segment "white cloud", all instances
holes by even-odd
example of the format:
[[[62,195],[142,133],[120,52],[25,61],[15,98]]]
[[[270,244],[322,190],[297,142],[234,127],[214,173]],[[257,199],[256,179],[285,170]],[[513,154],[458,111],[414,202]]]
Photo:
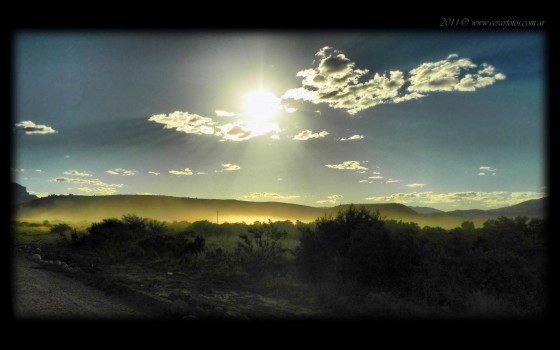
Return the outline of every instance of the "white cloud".
[[[345,54],[330,47],[324,47],[315,54],[318,58],[314,63],[312,68],[300,71],[295,75],[302,78],[302,86],[286,91],[281,98],[285,100],[298,100],[309,101],[315,104],[324,103],[333,108],[342,109],[353,115],[361,111],[381,104],[392,103],[398,103],[425,97],[427,92],[438,91],[471,91],[494,84],[498,80],[502,80],[506,78],[505,74],[495,72],[495,68],[485,63],[481,64],[482,68],[475,72],[471,71],[479,66],[467,58],[459,58],[454,54],[441,61],[423,63],[419,66],[413,69],[406,75],[402,71],[394,70],[381,74],[377,73],[368,76],[369,70],[357,68],[355,62],[351,61]]]
[[[133,176],[137,174],[139,172],[136,170],[129,170],[122,168],[114,168],[116,169],[111,169],[106,171],[107,174],[119,176]]]
[[[11,171],[14,173],[21,172],[25,172],[25,169],[23,168],[11,168]]]
[[[438,204],[442,203],[449,204],[460,204],[468,206],[474,206],[490,208],[494,208],[508,206],[532,199],[539,199],[546,195],[542,192],[501,192],[497,191],[493,192],[481,192],[471,191],[443,193],[436,194],[431,191],[425,192],[397,193],[386,196],[373,196],[365,199],[378,202],[393,202],[407,204]]]
[[[481,166],[480,165],[479,170],[483,171],[487,171],[492,172],[497,171],[497,169],[493,169],[492,167],[488,166]]]
[[[359,140],[364,139],[364,136],[362,135],[355,134],[348,138],[341,138],[340,141],[344,141]]]
[[[408,184],[405,186],[412,188],[421,188],[426,186],[426,184],[418,183],[411,183],[413,184]]]
[[[93,176],[88,172],[83,172],[76,170],[68,170],[64,172],[63,171],[63,175],[76,176],[89,177]]]
[[[189,134],[195,134],[200,135],[204,134],[211,135],[215,133],[214,125],[217,123],[210,118],[187,112],[176,111],[169,114],[159,114],[151,116],[148,120],[165,125],[163,129],[172,129]]]
[[[301,141],[308,140],[314,138],[322,138],[330,134],[326,131],[322,131],[317,133],[314,133],[310,130],[304,130],[298,134],[293,137],[293,140],[303,140]]]
[[[283,106],[282,107],[286,113],[293,113],[297,111],[298,109],[293,107],[289,107]]]
[[[152,171],[148,171],[148,174],[151,174],[157,176],[161,174],[158,172]]]
[[[366,183],[369,181],[367,180],[359,180],[359,183]]]
[[[399,180],[398,180],[390,178],[390,179],[385,182],[388,183],[396,183],[401,181]]]
[[[323,204],[336,204],[339,200],[343,198],[343,196],[341,195],[332,195],[327,197],[328,199],[324,200],[320,200],[316,202],[318,203]]]
[[[378,175],[373,175],[375,176],[368,177],[368,179],[372,179],[377,180],[382,179],[385,177]]]
[[[243,141],[248,140],[254,137],[272,133],[279,133],[280,131],[278,124],[265,121],[253,120],[242,120],[235,122],[217,126],[215,127],[220,130],[216,135],[222,137],[222,141]]]
[[[211,135],[222,138],[220,141],[243,141],[248,140],[254,137],[272,133],[277,134],[281,131],[277,123],[264,120],[237,120],[224,124],[219,124],[210,118],[187,112],[176,111],[169,114],[159,114],[151,116],[148,120],[165,125],[163,129],[172,129],[189,134],[204,135]],[[215,113],[222,117],[230,117],[237,116],[237,114],[230,112],[217,110]]]
[[[256,192],[248,195],[243,196],[242,198],[246,200],[284,200],[295,199],[301,197],[298,195],[284,195],[276,193],[264,192]]]
[[[35,172],[39,173],[43,173],[44,171],[41,169],[35,169]]]
[[[15,124],[15,126],[23,129],[26,135],[27,134],[49,134],[55,133],[59,132],[55,130],[52,127],[44,125],[38,125],[31,121],[23,121],[20,123]]]
[[[67,189],[71,190],[75,190],[90,195],[94,194],[105,195],[110,195],[116,193],[118,189],[124,186],[123,184],[112,184],[106,183],[97,179],[67,178],[69,177],[59,177],[48,181],[53,182],[57,182],[77,184],[83,187],[69,188]]]
[[[238,165],[228,163],[226,164],[221,164],[223,168],[222,170],[225,171],[236,171],[241,169],[242,168]]]
[[[355,170],[359,171],[364,170],[364,171],[369,169],[368,168],[361,165],[362,164],[358,161],[352,160],[354,161],[346,161],[342,163],[338,164],[329,164],[325,165],[326,167],[335,169],[344,170]]]
[[[375,175],[380,175],[380,172],[374,171],[371,173]]]
[[[82,194],[89,195],[111,195],[116,193],[118,191],[114,188],[110,187],[69,187],[68,190],[81,192]]]
[[[169,173],[175,175],[193,175],[193,171],[188,168],[184,168],[186,169],[178,170],[170,170]]]
[[[476,175],[480,176],[484,176],[487,175],[483,172],[480,172]]]
[[[236,116],[236,113],[232,112],[225,111],[221,110],[216,110],[215,112],[217,117],[232,117]]]
[[[207,173],[205,172],[197,172],[196,175],[207,175]]]
[[[47,192],[39,192],[28,190],[28,193],[32,195],[34,195],[40,198],[43,198],[48,196],[50,194]]]

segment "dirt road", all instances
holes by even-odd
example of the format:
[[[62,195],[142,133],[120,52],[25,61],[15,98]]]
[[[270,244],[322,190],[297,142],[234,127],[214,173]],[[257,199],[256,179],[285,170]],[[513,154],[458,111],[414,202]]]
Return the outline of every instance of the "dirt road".
[[[136,306],[127,303],[117,298],[62,275],[42,269],[34,263],[19,255],[14,256],[13,297],[14,316],[16,320],[31,319],[45,319],[49,320],[62,319],[105,319],[109,320],[122,319],[133,319],[149,317],[148,313]]]

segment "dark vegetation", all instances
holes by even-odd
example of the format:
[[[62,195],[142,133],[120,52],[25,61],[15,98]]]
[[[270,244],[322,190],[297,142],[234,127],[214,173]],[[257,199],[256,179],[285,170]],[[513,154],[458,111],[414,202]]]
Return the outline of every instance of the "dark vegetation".
[[[354,296],[360,298],[370,295],[389,295],[393,298],[458,315],[538,315],[546,305],[545,267],[546,261],[545,236],[547,232],[545,220],[520,217],[513,219],[503,217],[486,221],[482,228],[476,228],[472,222],[466,221],[461,226],[451,230],[428,226],[421,228],[416,224],[383,219],[378,212],[373,213],[364,208],[350,207],[334,216],[319,218],[314,224],[293,223],[289,221],[247,224],[213,224],[205,220],[193,223],[177,222],[167,224],[126,214],[122,219],[106,219],[79,231],[65,224],[48,225],[52,234],[61,236],[72,250],[93,252],[114,262],[125,261],[137,261],[177,267],[186,271],[195,269],[220,270],[231,279],[265,280],[271,276],[297,282],[291,286],[296,289],[305,286],[306,290],[330,290],[336,295],[323,303],[340,300],[339,294],[351,290]]]
[[[536,312],[544,306],[545,238],[545,222],[540,219],[529,220],[523,217],[512,219],[503,217],[485,222],[483,228],[475,229],[472,223],[466,222],[459,228],[447,231],[440,228],[428,227],[420,228],[417,224],[381,220],[378,213],[372,214],[362,209],[351,208],[333,218],[318,219],[315,229],[309,229],[304,232],[297,254],[296,264],[303,277],[311,281],[335,280],[342,283],[355,282],[365,287],[420,301],[427,304],[445,307],[458,312],[484,306],[480,303],[499,303],[501,308],[523,313]]]

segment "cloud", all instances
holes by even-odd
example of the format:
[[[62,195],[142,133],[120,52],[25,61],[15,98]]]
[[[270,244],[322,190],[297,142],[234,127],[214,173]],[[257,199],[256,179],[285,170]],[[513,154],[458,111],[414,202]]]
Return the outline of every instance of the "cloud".
[[[69,177],[59,177],[48,181],[53,182],[59,182],[77,184],[83,187],[68,188],[69,190],[73,190],[81,192],[85,194],[94,195],[92,194],[106,195],[110,195],[116,193],[118,189],[124,186],[123,184],[109,184],[104,182],[97,179],[67,178]]]
[[[39,192],[28,190],[28,193],[32,195],[34,195],[40,198],[43,198],[48,196],[50,194],[47,192]]]
[[[376,175],[374,176],[368,177],[368,179],[372,179],[377,180],[385,178],[382,176]]]
[[[41,169],[35,169],[35,172],[39,173],[43,173],[44,171]]]
[[[221,117],[232,117],[236,116],[236,113],[232,112],[225,111],[221,110],[215,110],[215,112],[216,116]]]
[[[63,171],[63,175],[76,176],[89,177],[93,176],[88,172],[81,172],[77,170],[68,170],[64,172]]]
[[[58,131],[54,130],[52,127],[44,125],[38,125],[31,121],[23,121],[20,123],[15,124],[15,126],[23,129],[26,135],[27,134],[47,134],[58,133]]]
[[[479,170],[493,172],[498,170],[496,169],[491,168],[493,167],[488,166],[481,166],[480,165]]]
[[[357,135],[352,135],[351,137],[347,138],[341,138],[340,141],[344,141],[359,140],[364,139],[364,137],[365,136],[361,135],[355,134]]]
[[[236,122],[217,126],[216,128],[220,130],[216,135],[222,137],[222,141],[243,141],[248,140],[254,137],[272,133],[279,133],[280,131],[278,124],[265,121],[253,120],[241,120]]]
[[[411,183],[413,184],[408,184],[405,186],[412,188],[421,188],[426,186],[426,184],[418,183]]]
[[[494,67],[485,63],[481,64],[481,68],[475,73],[462,74],[466,71],[479,67],[467,58],[460,58],[455,54],[451,54],[444,60],[424,63],[418,67],[410,71],[410,85],[407,89],[408,91],[422,93],[436,91],[476,91],[476,89],[485,87],[493,84],[498,80],[502,80],[507,77],[500,73],[496,73]]]
[[[193,171],[188,168],[183,169],[185,170],[170,170],[169,173],[175,175],[186,175],[188,176],[193,175]]]
[[[542,192],[481,192],[471,191],[443,193],[436,194],[431,191],[425,192],[397,193],[386,196],[369,197],[365,200],[380,202],[393,202],[407,204],[458,204],[487,207],[492,208],[514,205],[527,200],[543,198],[546,195]]]
[[[308,140],[314,138],[322,138],[330,134],[326,131],[322,131],[317,133],[314,133],[310,130],[304,130],[298,134],[293,137],[293,140],[301,140],[303,141]]]
[[[283,110],[287,113],[293,113],[297,111],[299,109],[292,107],[282,106]]]
[[[195,134],[200,135],[204,134],[211,135],[215,133],[214,125],[217,123],[210,118],[187,112],[176,111],[169,114],[159,114],[151,116],[148,121],[159,123],[164,125],[164,129],[172,129],[189,134]]]
[[[157,176],[161,174],[158,172],[152,171],[148,171],[148,174],[151,174]]]
[[[116,193],[118,191],[114,188],[110,187],[69,187],[68,190],[81,192],[82,193],[86,195],[111,195]]]
[[[277,123],[263,120],[239,120],[224,124],[219,124],[210,118],[187,112],[176,111],[169,114],[159,114],[151,116],[148,121],[159,123],[164,125],[164,129],[172,129],[189,134],[204,135],[211,135],[222,138],[220,141],[245,141],[257,136],[273,133],[277,134],[281,131]],[[232,117],[237,115],[232,112],[222,111],[215,111],[220,117]]]
[[[484,176],[487,175],[483,172],[480,172],[476,175],[480,176]]]
[[[349,114],[353,115],[363,110],[379,105],[389,103],[398,103],[426,97],[428,92],[441,91],[471,91],[491,85],[497,81],[507,78],[503,73],[496,73],[494,66],[483,63],[479,67],[467,58],[458,58],[456,54],[449,55],[446,59],[434,62],[426,62],[413,69],[406,75],[398,70],[368,75],[369,70],[357,68],[356,63],[351,60],[342,52],[327,46],[315,53],[318,59],[314,61],[313,67],[299,72],[295,75],[302,78],[302,86],[287,91],[282,95],[282,100],[298,100],[309,101],[315,104],[324,103],[333,108],[346,110]]]
[[[343,198],[343,196],[341,195],[333,195],[326,197],[329,199],[317,201],[317,203],[324,204],[336,204],[339,200]]]
[[[116,169],[108,170],[106,172],[107,174],[119,176],[133,176],[137,174],[139,172],[136,170],[129,170],[121,168],[114,168]]]
[[[368,170],[368,168],[361,165],[362,164],[358,161],[353,160],[351,161],[346,161],[342,163],[338,164],[329,164],[325,165],[326,167],[335,169],[344,170],[355,170],[359,171],[364,170]]]
[[[398,180],[390,178],[390,179],[385,182],[388,183],[396,183],[401,181],[399,180]]]
[[[286,200],[300,198],[300,196],[298,195],[282,195],[277,193],[261,192],[256,192],[248,195],[243,196],[242,198],[246,200]]]
[[[25,169],[23,168],[11,168],[11,172],[16,173],[21,172],[25,172]]]
[[[367,180],[359,180],[359,183],[366,183],[369,181]]]
[[[205,172],[197,172],[196,175],[207,175],[207,173]]]
[[[223,171],[236,171],[241,169],[242,168],[238,165],[228,163],[226,164],[221,164],[223,168]]]

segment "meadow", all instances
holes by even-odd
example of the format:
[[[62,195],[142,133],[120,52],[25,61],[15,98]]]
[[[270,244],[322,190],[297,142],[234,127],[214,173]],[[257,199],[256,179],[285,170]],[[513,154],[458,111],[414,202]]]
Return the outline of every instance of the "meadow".
[[[547,307],[546,282],[546,220],[521,217],[513,219],[502,217],[486,221],[480,229],[468,221],[451,230],[385,219],[377,212],[351,207],[334,215],[322,217],[309,224],[291,221],[217,224],[206,221],[188,222],[160,222],[131,215],[73,226],[58,222],[11,222],[16,244],[31,244],[74,254],[90,254],[106,264],[134,264],[167,271],[184,271],[192,281],[289,297],[320,310],[320,317],[374,318],[397,317],[476,317],[523,318],[541,316]]]

